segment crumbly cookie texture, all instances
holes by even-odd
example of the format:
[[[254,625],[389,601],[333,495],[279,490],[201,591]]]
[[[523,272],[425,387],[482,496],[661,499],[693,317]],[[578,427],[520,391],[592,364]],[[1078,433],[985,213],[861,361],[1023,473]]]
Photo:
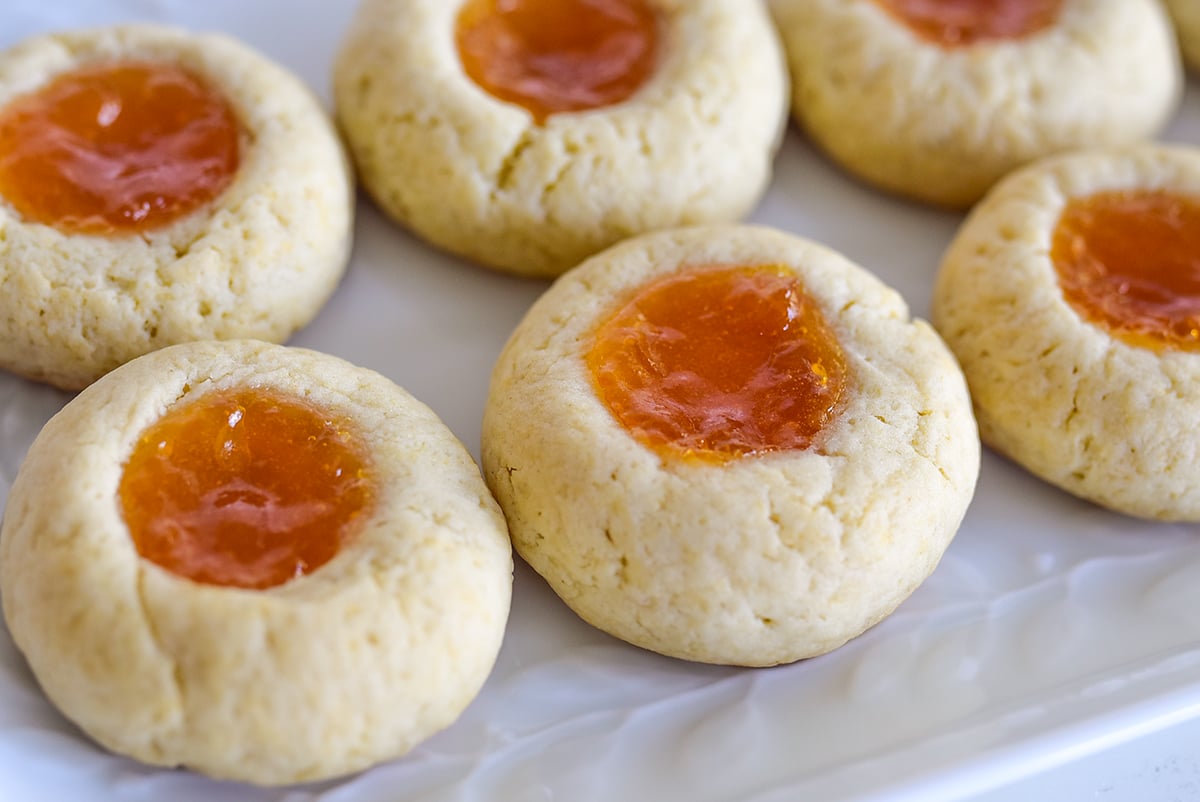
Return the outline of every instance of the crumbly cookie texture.
[[[140,234],[106,237],[62,233],[51,227],[25,221],[0,197],[0,367],[67,389],[79,389],[127,360],[167,345],[194,340],[249,337],[280,342],[311,320],[339,282],[349,256],[354,201],[352,172],[332,124],[316,98],[297,78],[236,41],[217,35],[196,35],[166,27],[131,25],[34,37],[0,55],[0,108],[19,96],[35,91],[57,76],[89,64],[132,60],[175,63],[203,78],[230,101],[243,127],[240,169],[230,187],[207,207],[167,226]]]
[[[602,249],[628,236],[669,226],[738,220],[750,211],[765,189],[787,116],[787,76],[782,51],[768,15],[760,3],[741,0],[651,0],[662,20],[662,59],[650,80],[626,102],[588,112],[555,114],[539,127],[524,108],[492,98],[463,72],[455,46],[455,25],[460,3],[437,0],[368,0],[362,3],[335,66],[334,87],[337,114],[365,187],[389,215],[437,246],[494,268],[526,276],[555,276]]]
[[[1194,69],[1200,69],[1200,4],[1193,0],[1165,0],[1166,6],[1174,22],[1182,53],[1190,66]]]
[[[1005,174],[1035,159],[1083,146],[1128,145],[1153,136],[1173,114],[1181,94],[1181,69],[1174,35],[1158,0],[1064,0],[1060,17],[1052,27],[1022,39],[947,49],[921,39],[872,0],[769,0],[789,55],[793,84],[793,113],[815,142],[849,172],[887,191],[947,207],[969,207]]]
[[[497,655],[509,610],[512,575],[511,550],[504,521],[467,452],[430,410],[382,376],[319,353],[248,341],[173,346],[129,363],[86,389],[47,424],[30,451],[11,489],[0,538],[0,586],[8,628],[53,703],[105,747],[152,764],[186,766],[217,777],[267,784],[293,783],[344,774],[402,754],[427,736],[451,723],[479,690]],[[255,591],[193,583],[138,557],[115,500],[124,463],[142,431],[179,399],[249,384],[300,397],[349,419],[368,445],[378,482],[374,512],[356,539],[318,571],[269,590]]]
[[[930,326],[911,318],[901,297],[864,270],[822,246],[771,230],[744,225],[666,231],[639,237],[605,251],[559,279],[518,325],[496,364],[485,412],[482,451],[485,478],[505,512],[516,549],[585,621],[639,646],[688,660],[757,666],[784,663],[832,650],[885,617],[931,573],[957,529],[972,496],[979,465],[979,442],[962,373]],[[593,332],[619,301],[647,282],[688,266],[725,265],[778,265],[798,276],[837,335],[849,361],[852,392],[818,448],[742,458],[720,465],[662,458],[633,439],[597,397],[584,360]]]
[[[1151,519],[1200,520],[1200,479],[1194,469],[1200,443],[1200,354],[1171,350],[1157,352],[1123,343],[1101,327],[1084,321],[1063,297],[1050,254],[1053,232],[1068,200],[1110,190],[1166,190],[1200,198],[1200,152],[1183,148],[1147,147],[1089,152],[1051,159],[1025,169],[1002,181],[970,215],[946,253],[935,285],[933,321],[957,356],[968,379],[984,442],[1060,488],[1118,511]]]

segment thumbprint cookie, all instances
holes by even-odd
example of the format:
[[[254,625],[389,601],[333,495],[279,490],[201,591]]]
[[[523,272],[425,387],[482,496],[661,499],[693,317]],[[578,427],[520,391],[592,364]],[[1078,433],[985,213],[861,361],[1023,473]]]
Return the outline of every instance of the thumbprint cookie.
[[[850,172],[883,189],[926,202],[951,207],[968,207],[1007,172],[1038,158],[1078,147],[1132,144],[1155,135],[1175,111],[1181,92],[1181,70],[1175,38],[1163,8],[1154,0],[769,0],[789,54],[793,83],[793,113],[816,144]]]
[[[934,322],[961,363],[971,389],[983,441],[1042,478],[1078,496],[1131,515],[1154,519],[1200,521],[1200,478],[1194,463],[1200,448],[1200,152],[1189,148],[1145,146],[1138,148],[1082,152],[1038,162],[1001,182],[966,220],[944,257],[934,294]]]
[[[790,662],[834,649],[884,618],[929,575],[954,536],[973,493],[979,467],[979,442],[962,373],[931,326],[911,318],[899,294],[828,248],[763,227],[717,226],[656,232],[619,244],[564,275],[536,302],[512,335],[495,366],[483,421],[483,474],[505,513],[517,551],[584,620],[622,639],[662,654],[702,662],[759,666]]]
[[[616,241],[643,232],[675,225],[734,221],[749,212],[765,189],[787,114],[787,75],[782,50],[766,10],[758,1],[726,0],[364,0],[335,65],[334,104],[364,186],[389,215],[434,245],[495,268],[524,276],[555,276]]]
[[[193,340],[247,338],[281,341],[309,321],[336,287],[348,258],[353,208],[352,175],[332,123],[310,91],[297,78],[241,44],[221,35],[195,35],[164,26],[132,25],[37,36],[0,54],[0,367],[66,389],[79,389],[127,360],[164,346]]]
[[[82,730],[113,751],[155,765],[188,767],[210,775],[266,785],[302,782],[345,774],[403,754],[456,719],[490,673],[505,629],[512,583],[511,549],[504,521],[467,451],[429,409],[382,376],[315,352],[246,340],[190,343],[161,349],[114,370],[76,396],[39,434],[14,480],[0,533],[0,589],[7,626],[49,699]]]

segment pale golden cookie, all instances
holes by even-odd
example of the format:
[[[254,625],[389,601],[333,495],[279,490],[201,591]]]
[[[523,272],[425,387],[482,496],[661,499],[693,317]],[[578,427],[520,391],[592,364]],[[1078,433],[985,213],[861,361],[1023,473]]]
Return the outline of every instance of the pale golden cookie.
[[[850,172],[885,190],[943,206],[968,207],[1006,173],[1037,158],[1082,146],[1130,144],[1152,136],[1167,122],[1177,106],[1181,89],[1181,69],[1175,40],[1164,11],[1156,0],[1064,0],[1048,26],[1017,38],[984,39],[949,48],[917,33],[883,5],[896,0],[769,0],[790,58],[793,84],[793,113],[818,145]],[[980,4],[998,14],[1004,5]]]
[[[1129,514],[1154,519],[1200,520],[1200,478],[1195,469],[1195,454],[1200,448],[1200,352],[1128,342],[1065,295],[1059,269],[1056,231],[1070,204],[1092,198],[1146,192],[1200,198],[1200,152],[1185,148],[1145,147],[1088,152],[1050,159],[1024,169],[1000,183],[967,219],[944,257],[933,300],[933,319],[968,376],[983,441],[1044,479],[1076,495]],[[1138,260],[1128,268],[1150,277],[1158,261],[1152,244],[1132,245]],[[1112,300],[1130,292],[1128,284],[1107,294]],[[1091,280],[1101,288],[1100,276],[1114,269],[1108,264]]]
[[[463,0],[366,0],[360,7],[336,65],[334,87],[337,113],[365,187],[388,214],[436,246],[504,271],[531,276],[556,276],[599,250],[634,234],[675,225],[738,220],[753,208],[767,185],[786,118],[787,78],[782,52],[768,15],[758,2],[735,0],[649,0],[659,19],[661,50],[649,79],[625,102],[587,111],[551,114],[542,125],[521,105],[496,99],[467,77],[456,49],[455,30]]]
[[[1200,68],[1200,2],[1196,0],[1165,0],[1166,6],[1173,19],[1182,52],[1190,66],[1194,68]]]
[[[454,720],[478,691],[496,659],[507,620],[513,565],[504,521],[468,453],[431,411],[382,376],[322,354],[252,341],[180,344],[135,360],[88,387],[47,424],[32,447],[11,489],[0,539],[0,586],[8,628],[48,696],[64,714],[104,746],[152,764],[186,766],[208,774],[263,784],[293,783],[344,774],[402,754]],[[144,430],[171,408],[232,388],[251,387],[303,400],[353,432],[367,446],[375,499],[353,538],[319,569],[268,589],[254,590],[191,581],[138,555],[117,496],[125,465]]]
[[[865,271],[820,245],[768,229],[752,227],[702,227],[649,234],[610,248],[562,277],[536,302],[510,339],[495,366],[483,424],[482,457],[485,477],[505,512],[517,550],[585,621],[641,647],[689,660],[746,665],[779,664],[826,652],[856,636],[891,612],[932,571],[955,533],[973,492],[979,464],[979,443],[962,374],[931,327],[910,317],[902,298]],[[717,266],[763,267],[800,280],[845,350],[849,389],[814,446],[738,457],[721,463],[664,455],[634,438],[599,397],[587,360],[596,328],[631,294],[655,280]]]
[[[250,337],[280,342],[312,319],[338,283],[348,260],[353,212],[352,175],[333,126],[315,97],[297,78],[246,47],[224,36],[192,34],[159,26],[131,25],[34,37],[0,55],[0,114],[15,100],[38,91],[60,76],[87,67],[128,62],[175,65],[193,74],[229,101],[240,124],[240,164],[230,186],[208,205],[159,229],[111,236],[71,233],[25,219],[0,196],[0,367],[68,389],[78,389],[127,360],[166,345],[200,339]]]

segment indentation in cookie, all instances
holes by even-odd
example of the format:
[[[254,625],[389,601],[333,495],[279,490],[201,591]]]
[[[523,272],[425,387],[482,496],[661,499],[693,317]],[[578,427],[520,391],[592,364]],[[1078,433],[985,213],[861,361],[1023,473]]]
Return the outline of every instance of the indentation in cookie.
[[[847,365],[839,342],[799,280],[789,272],[768,266],[718,267],[685,269],[645,285],[598,327],[586,360],[599,396],[617,420],[643,444],[663,454],[721,462],[741,456],[779,450],[809,448],[832,417],[847,384]]]
[[[1156,349],[1168,348],[1200,352],[1200,198],[1157,190],[1116,190],[1072,198],[1066,205],[1055,228],[1051,254],[1064,297],[1081,316],[1131,345]]]
[[[27,220],[50,225],[66,233],[110,235],[152,230],[169,224],[209,203],[227,188],[238,171],[240,123],[229,101],[198,76],[173,64],[134,61],[91,65],[63,74],[37,91],[17,99],[0,113],[0,192]]]
[[[375,484],[366,451],[348,422],[301,400],[260,389],[249,388],[210,394],[172,407],[140,437],[123,472],[119,492],[124,517],[140,556],[182,577],[208,584],[260,589],[276,586],[316,570],[333,558],[357,532],[373,506]]]
[[[636,92],[652,74],[657,60],[659,34],[657,17],[647,0],[470,0],[459,14],[456,33],[458,50],[467,76],[493,96],[524,107],[541,123],[551,114],[600,108],[621,102]]]
[[[923,39],[946,48],[967,46],[981,42],[1024,38],[1051,27],[1058,19],[1062,10],[1063,0],[875,0],[875,2]]]

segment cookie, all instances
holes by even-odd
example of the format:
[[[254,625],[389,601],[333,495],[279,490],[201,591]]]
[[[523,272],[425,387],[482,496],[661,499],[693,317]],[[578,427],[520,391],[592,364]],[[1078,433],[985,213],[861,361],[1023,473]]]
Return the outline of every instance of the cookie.
[[[338,283],[348,260],[353,212],[352,173],[331,122],[309,90],[297,78],[234,40],[150,25],[131,25],[38,36],[0,54],[0,347],[0,367],[66,389],[79,389],[129,359],[167,345],[201,339],[255,338],[280,342],[312,319]]]
[[[334,68],[335,107],[364,186],[388,215],[434,245],[485,265],[524,276],[555,276],[622,238],[667,226],[736,220],[749,212],[764,191],[786,119],[787,78],[782,52],[765,9],[741,0],[548,0],[445,2],[438,0],[368,0],[361,4]]]
[[[599,628],[641,647],[688,660],[756,666],[784,663],[832,650],[887,616],[933,570],[960,523],[978,478],[979,444],[962,373],[930,326],[911,318],[901,297],[867,272],[820,245],[762,227],[719,226],[657,232],[614,246],[559,279],[520,322],[495,365],[483,420],[482,461],[485,479],[504,510],[516,549],[577,614]]]
[[[452,722],[478,691],[496,659],[509,609],[513,563],[505,523],[467,452],[430,410],[380,375],[322,354],[252,340],[176,345],[131,361],[80,392],[39,434],[13,484],[0,534],[0,587],[7,626],[48,697],[67,717],[107,748],[151,764],[186,766],[211,775],[262,784],[294,783],[345,774],[397,756]]]
[[[1200,520],[1200,481],[1193,467],[1200,445],[1200,285],[1196,279],[1200,250],[1200,156],[1193,148],[1149,147],[1083,152],[1038,163],[1001,182],[966,220],[944,257],[934,293],[933,322],[957,356],[969,381],[984,442],[1040,477],[1073,494],[1130,515],[1165,520]]]
[[[1173,20],[1179,41],[1181,51],[1189,65],[1195,69],[1200,69],[1200,4],[1192,0],[1165,0],[1165,5]]]
[[[789,55],[793,84],[793,113],[815,143],[849,172],[889,192],[948,207],[968,207],[1007,172],[1038,158],[1078,147],[1131,144],[1156,134],[1176,110],[1182,88],[1178,50],[1167,17],[1156,0],[1027,0],[999,3],[928,3],[909,0],[769,0]]]

